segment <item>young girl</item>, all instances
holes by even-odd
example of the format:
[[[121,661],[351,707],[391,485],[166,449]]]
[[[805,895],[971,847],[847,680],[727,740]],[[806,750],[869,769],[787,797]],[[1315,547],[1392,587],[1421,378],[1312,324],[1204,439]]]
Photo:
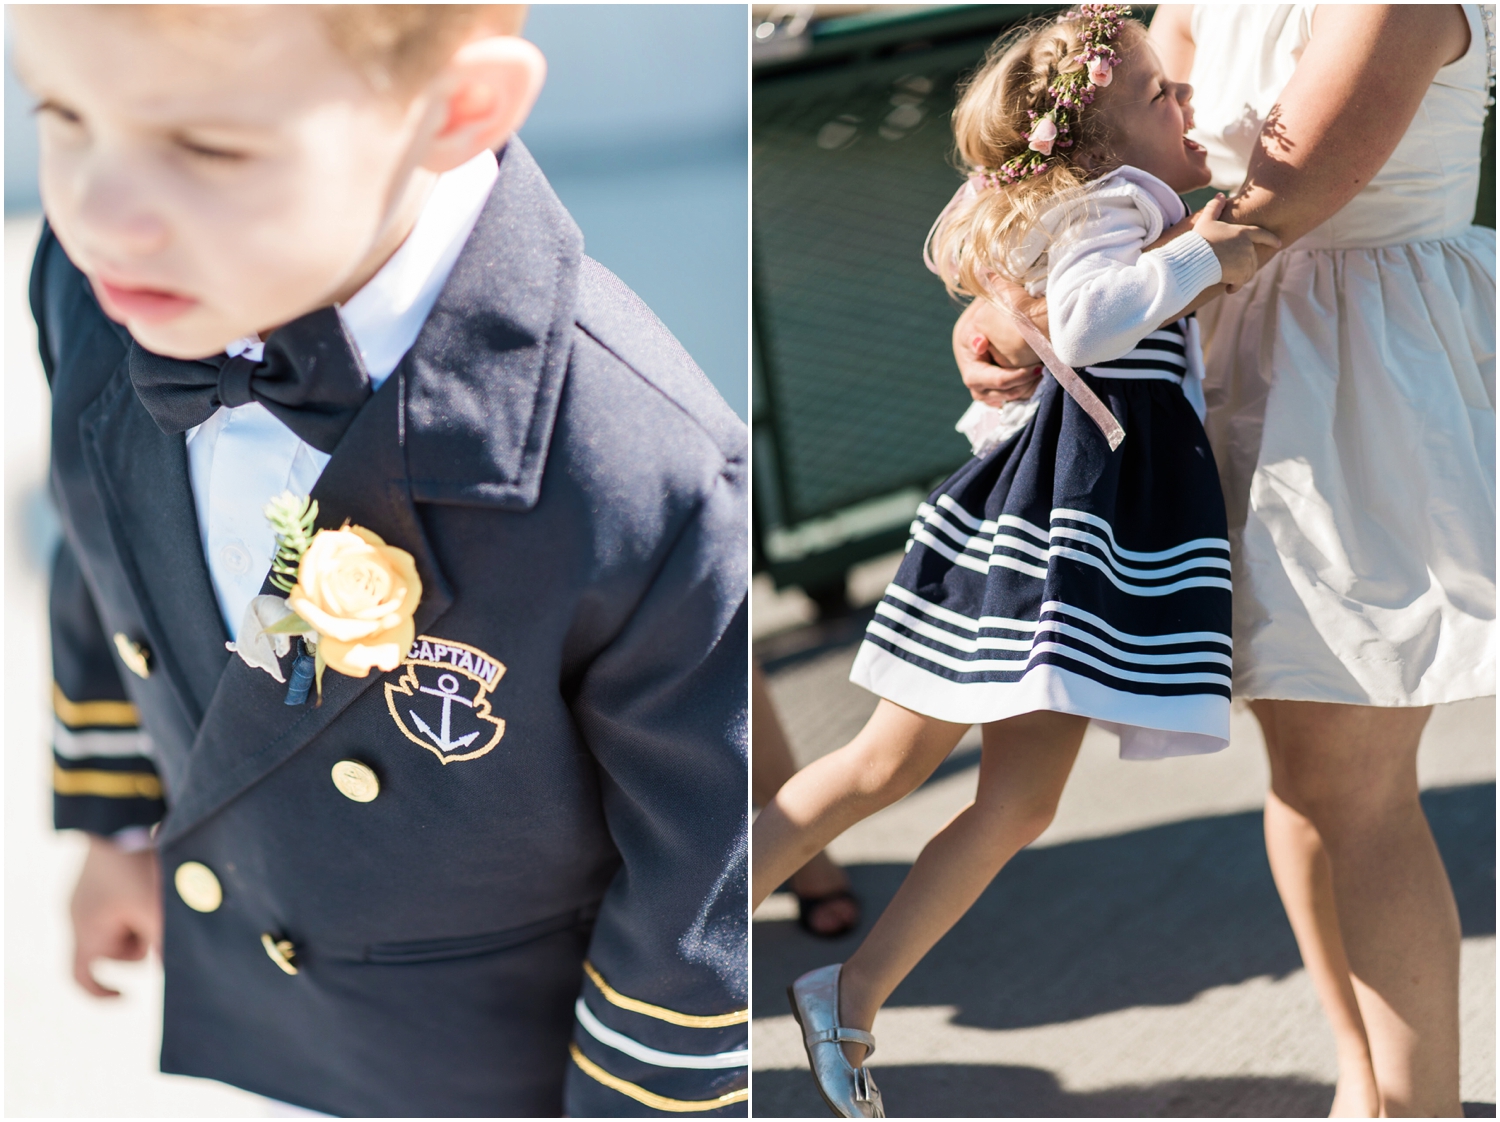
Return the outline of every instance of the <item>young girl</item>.
[[[804,974],[790,990],[814,1075],[833,1112],[846,1117],[883,1117],[880,1095],[862,1061],[874,1050],[873,1017],[898,983],[965,912],[1008,859],[1048,826],[1090,718],[1120,733],[1122,758],[1147,759],[1215,751],[1227,745],[1230,686],[1230,583],[1225,511],[1201,419],[1201,351],[1187,307],[1210,285],[1245,283],[1256,269],[1255,244],[1279,244],[1264,230],[1218,222],[1218,199],[1177,239],[1149,248],[1186,213],[1178,194],[1209,182],[1204,149],[1184,136],[1191,123],[1190,87],[1168,80],[1142,28],[1115,5],[1088,5],[999,43],[964,90],[953,118],[958,151],[973,173],[933,228],[928,261],[954,294],[986,298],[992,276],[1010,277],[1046,303],[1051,345],[1027,318],[1023,328],[1050,371],[1030,401],[998,410],[976,404],[961,422],[977,454],[920,507],[904,562],[870,625],[851,677],[883,698],[867,725],[850,744],[802,770],[783,787],[754,825],[755,904],[846,828],[910,792],[934,770],[971,724],[982,723],[984,748],[976,799],[927,845],[891,904],[851,960]]]

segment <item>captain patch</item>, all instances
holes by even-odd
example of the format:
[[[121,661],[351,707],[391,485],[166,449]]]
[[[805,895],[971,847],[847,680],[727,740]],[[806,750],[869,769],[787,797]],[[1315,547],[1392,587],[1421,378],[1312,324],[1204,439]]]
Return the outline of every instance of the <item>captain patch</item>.
[[[402,666],[402,676],[384,686],[388,708],[398,728],[410,740],[432,752],[443,764],[474,759],[489,752],[504,735],[505,721],[492,715],[488,696],[504,674],[505,666],[475,647],[423,635],[416,638]]]

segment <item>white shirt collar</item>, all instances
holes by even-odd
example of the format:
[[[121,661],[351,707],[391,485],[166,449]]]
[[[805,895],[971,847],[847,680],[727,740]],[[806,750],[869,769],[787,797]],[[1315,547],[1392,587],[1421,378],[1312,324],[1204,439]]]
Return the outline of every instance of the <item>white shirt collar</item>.
[[[337,310],[356,345],[375,389],[379,387],[413,345],[474,226],[498,175],[498,163],[493,153],[485,150],[463,165],[440,175],[409,236],[371,280]],[[231,357],[244,354],[255,362],[261,359],[264,345],[258,338],[248,337],[231,342],[225,349]]]

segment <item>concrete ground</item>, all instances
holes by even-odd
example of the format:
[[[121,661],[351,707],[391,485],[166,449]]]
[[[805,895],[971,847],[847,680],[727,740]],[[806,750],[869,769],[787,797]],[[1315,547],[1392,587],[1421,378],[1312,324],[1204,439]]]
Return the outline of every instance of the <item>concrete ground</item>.
[[[1247,709],[1235,707],[1230,749],[1213,756],[1144,763],[1121,762],[1114,736],[1091,728],[1051,829],[1004,870],[972,910],[898,989],[875,1025],[880,1050],[872,1065],[891,1116],[1314,1116],[1328,1110],[1336,1071],[1331,1040],[1273,887],[1262,843],[1260,815],[1268,774],[1257,725]],[[816,940],[796,927],[794,898],[778,893],[757,912],[753,928],[753,1112],[758,1116],[825,1116],[783,990],[799,973],[846,957],[893,894],[926,840],[973,796],[979,757],[977,732],[972,732],[922,789],[850,830],[830,850],[847,867],[867,914],[859,931],[839,941]],[[1462,1093],[1468,1115],[1493,1116],[1495,1099],[1495,708],[1493,698],[1440,707],[1427,727],[1419,763],[1424,802],[1456,892],[1462,919]],[[807,626],[811,607],[797,594],[777,596],[763,581],[754,590],[757,648],[800,765],[843,744],[874,710],[875,698],[846,680],[866,613],[836,627]],[[855,602],[876,599],[898,557],[864,566],[852,582]]]

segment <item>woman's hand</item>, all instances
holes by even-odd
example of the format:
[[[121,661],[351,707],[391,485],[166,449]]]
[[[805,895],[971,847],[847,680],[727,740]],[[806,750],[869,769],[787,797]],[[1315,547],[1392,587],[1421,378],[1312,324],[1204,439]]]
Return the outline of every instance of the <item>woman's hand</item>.
[[[955,323],[952,339],[954,356],[964,382],[974,400],[997,407],[1009,401],[1026,399],[1031,396],[1043,373],[1037,358],[1007,317],[987,301],[975,299]],[[1043,316],[1041,327],[1045,330],[1045,302],[1041,301]]]
[[[1219,220],[1219,216],[1227,205],[1226,197],[1221,193],[1210,201],[1193,219],[1193,229],[1208,242],[1219,262],[1226,292],[1232,292],[1252,278],[1260,265],[1256,246],[1269,247],[1273,252],[1281,247],[1281,241],[1272,233],[1257,226],[1236,224]]]

